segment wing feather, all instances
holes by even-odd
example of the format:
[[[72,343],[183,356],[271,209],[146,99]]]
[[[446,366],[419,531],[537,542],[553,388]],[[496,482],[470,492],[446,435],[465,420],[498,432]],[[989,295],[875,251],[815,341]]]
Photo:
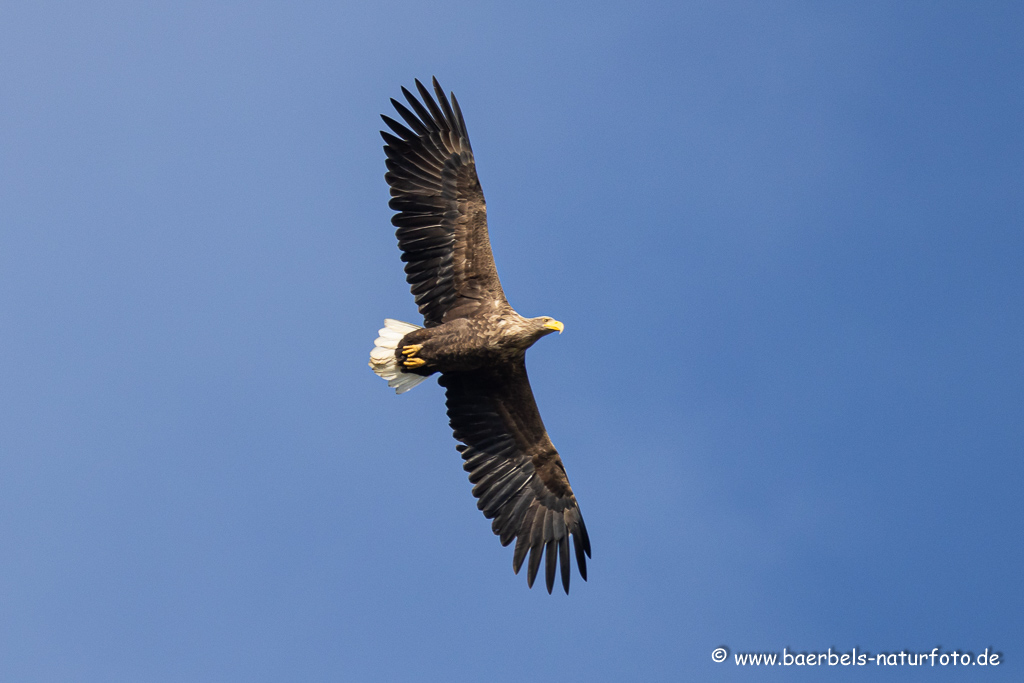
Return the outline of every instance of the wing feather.
[[[402,104],[393,98],[390,99],[391,103],[402,118],[419,136],[430,137],[431,129],[412,112]],[[404,88],[401,89],[408,95],[408,91]]]
[[[450,101],[434,78],[434,96],[419,80],[415,81],[418,96],[403,86],[402,92],[409,106],[392,98],[392,104],[402,122],[385,115],[381,117],[391,132],[381,131],[385,146],[387,172],[385,177],[391,189],[390,207],[398,212],[393,218],[408,282],[427,327],[432,327],[452,318],[475,316],[507,306],[494,264],[487,229],[485,200],[478,180],[471,146],[461,110],[453,94]],[[417,228],[431,228],[430,235],[408,232]]]
[[[454,122],[453,117],[446,116],[437,105],[427,89],[422,83],[417,80],[416,85],[418,91],[423,102],[429,110],[429,115],[423,106],[404,86],[402,90],[407,99],[414,107],[422,119],[426,120],[429,116],[441,131],[447,122]],[[440,100],[447,103],[447,99],[441,96]]]
[[[382,119],[403,141],[417,137],[415,133],[406,128],[392,118],[386,115],[381,115]],[[383,131],[382,132],[382,136],[388,135]],[[384,141],[388,141],[386,137]],[[393,98],[391,101],[394,102]]]
[[[528,587],[532,588],[534,582],[538,571],[543,553],[543,545],[538,541],[531,546],[527,575]],[[543,522],[537,523],[535,520],[535,530],[541,528]],[[544,510],[545,515],[551,511]],[[539,534],[534,534],[535,537]]]
[[[460,106],[453,92],[451,98],[451,104],[454,110],[454,113],[459,125],[459,129],[462,134],[462,136],[468,139],[467,129]],[[437,83],[435,78],[435,87],[437,87]]]
[[[561,579],[564,590],[568,595],[571,574],[570,570],[569,549],[569,535],[563,535],[559,541],[559,557],[561,572]]]
[[[517,539],[517,533],[522,524],[524,516],[533,498],[521,489],[516,495],[514,503],[505,506],[499,513],[492,525],[492,531],[499,535],[501,544],[504,547],[510,544],[512,540]],[[514,556],[513,563],[514,572],[518,574],[518,567]]]
[[[532,529],[532,522],[538,509],[532,497],[528,495],[524,497],[528,503],[521,523],[520,527],[515,530],[516,535],[516,543],[513,558],[513,570],[515,574],[518,574],[526,557],[527,553],[531,549],[530,538],[530,534],[522,531]]]
[[[559,455],[552,445],[539,415],[523,362],[519,360],[471,372],[453,372],[442,375],[440,382],[446,389],[448,413],[455,438],[461,442],[459,447],[478,505],[486,517],[493,519],[492,530],[504,546],[516,540],[513,556],[513,570],[518,573],[528,553],[527,582],[532,585],[540,569],[542,557],[547,556],[544,571],[546,587],[551,593],[559,564],[563,588],[568,593],[570,569],[569,537],[573,539],[577,564],[582,578],[586,579],[585,556],[590,556],[590,545],[579,507],[568,481]]]

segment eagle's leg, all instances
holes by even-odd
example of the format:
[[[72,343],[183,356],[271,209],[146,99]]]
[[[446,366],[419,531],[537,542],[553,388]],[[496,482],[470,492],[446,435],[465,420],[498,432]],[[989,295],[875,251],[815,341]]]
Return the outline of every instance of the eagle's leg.
[[[421,344],[414,344],[410,345],[402,346],[401,353],[406,358],[402,361],[402,365],[406,368],[411,369],[415,369],[426,365],[426,361],[421,358],[415,357],[416,352],[417,353],[423,348]]]

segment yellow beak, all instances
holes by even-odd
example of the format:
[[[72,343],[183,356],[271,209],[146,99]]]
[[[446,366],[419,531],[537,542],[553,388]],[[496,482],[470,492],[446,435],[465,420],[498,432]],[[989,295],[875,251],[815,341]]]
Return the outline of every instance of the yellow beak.
[[[552,320],[544,324],[544,329],[549,329],[562,333],[564,329],[564,324],[556,320]]]

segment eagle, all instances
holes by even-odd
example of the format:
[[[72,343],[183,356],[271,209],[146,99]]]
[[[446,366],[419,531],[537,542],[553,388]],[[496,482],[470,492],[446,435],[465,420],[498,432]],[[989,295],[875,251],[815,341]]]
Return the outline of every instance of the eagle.
[[[435,373],[446,394],[447,413],[478,506],[505,547],[515,540],[513,571],[518,574],[529,552],[527,583],[532,588],[544,554],[547,592],[551,594],[559,566],[563,590],[569,594],[571,536],[579,575],[586,581],[586,558],[591,556],[590,540],[562,461],[543,424],[526,372],[525,351],[542,337],[565,328],[552,317],[523,318],[508,303],[497,274],[489,239],[485,204],[463,115],[453,92],[449,100],[434,77],[436,100],[419,80],[415,81],[419,99],[402,86],[409,107],[394,99],[390,100],[405,125],[383,114],[386,163],[393,223],[408,283],[424,322],[423,327],[387,318],[371,353],[369,366],[401,395]]]

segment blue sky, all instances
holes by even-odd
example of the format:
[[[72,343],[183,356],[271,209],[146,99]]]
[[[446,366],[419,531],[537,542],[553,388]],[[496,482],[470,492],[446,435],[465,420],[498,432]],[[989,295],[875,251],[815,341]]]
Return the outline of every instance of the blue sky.
[[[16,681],[639,680],[1021,680],[1024,384],[1024,14],[1019,3],[60,3],[6,3],[0,13],[0,679]],[[391,228],[378,119],[402,86],[435,75],[462,102],[487,200],[496,261],[510,302],[524,315],[551,315],[566,323],[565,334],[543,339],[527,357],[537,401],[578,495],[594,547],[588,584],[575,577],[569,597],[528,588],[474,505],[435,382],[397,398],[366,366],[383,317],[417,321]],[[710,660],[719,645],[733,652],[998,650],[1006,663],[985,669],[834,667],[818,675],[787,666],[751,671]]]

